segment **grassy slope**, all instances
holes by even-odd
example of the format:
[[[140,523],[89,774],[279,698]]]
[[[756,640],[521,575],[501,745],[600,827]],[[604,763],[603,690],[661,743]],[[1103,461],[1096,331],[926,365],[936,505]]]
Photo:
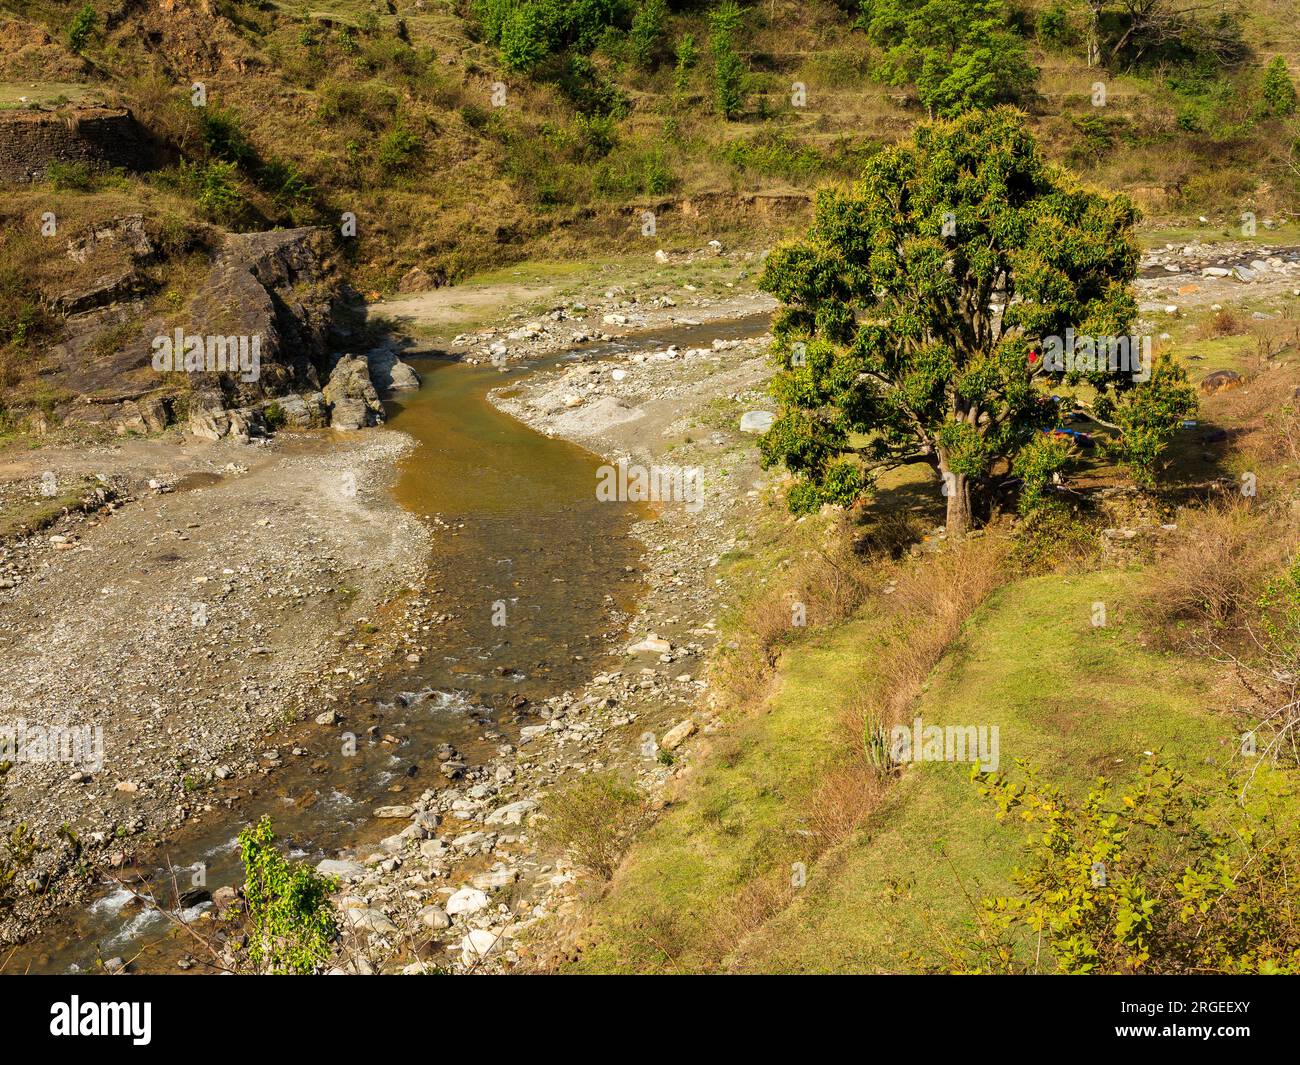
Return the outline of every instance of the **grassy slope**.
[[[1164,749],[1192,766],[1226,758],[1234,735],[1228,722],[1210,712],[1212,675],[1205,667],[1143,648],[1140,630],[1115,608],[1132,592],[1133,574],[1114,571],[1078,577],[1049,576],[1020,581],[1002,590],[967,624],[965,640],[941,663],[917,712],[929,724],[998,724],[1003,768],[1022,757],[1065,785],[1080,789],[1099,773],[1128,777],[1147,750]],[[782,661],[776,692],[761,712],[732,726],[727,756],[708,758],[683,799],[635,847],[597,911],[588,946],[573,967],[579,971],[670,971],[696,968],[695,936],[707,936],[747,883],[762,874],[783,873],[800,855],[798,809],[818,782],[831,746],[829,735],[859,671],[871,669],[874,624],[869,615],[816,636]],[[968,767],[927,764],[909,770],[865,828],[808,869],[807,884],[788,907],[734,947],[725,963],[731,969],[771,972],[899,970],[905,949],[926,954],[937,928],[959,930],[970,914],[953,871],[937,854],[943,840],[953,866],[974,896],[1003,888],[1017,852],[1017,830],[997,823],[969,780]],[[1091,627],[1093,602],[1109,603],[1110,627]],[[672,929],[664,924],[668,912],[692,916]]]
[[[1001,591],[970,623],[965,644],[948,656],[917,712],[927,724],[999,724],[1003,768],[1018,758],[1042,769],[1047,777],[1079,792],[1099,774],[1127,779],[1148,750],[1173,754],[1193,772],[1227,759],[1236,737],[1228,720],[1211,713],[1213,676],[1204,665],[1142,648],[1139,626],[1115,618],[1115,605],[1132,595],[1133,575],[1114,571],[1075,578],[1052,576],[1021,581]],[[808,885],[794,904],[736,951],[733,966],[751,971],[892,971],[906,968],[904,950],[932,957],[936,935],[968,932],[972,914],[961,887],[975,898],[1008,890],[1007,875],[1018,857],[1019,827],[995,822],[991,803],[980,799],[964,767],[931,763],[909,770],[889,805],[858,835],[808,874]],[[1111,626],[1093,629],[1090,616],[1093,601],[1109,603]]]

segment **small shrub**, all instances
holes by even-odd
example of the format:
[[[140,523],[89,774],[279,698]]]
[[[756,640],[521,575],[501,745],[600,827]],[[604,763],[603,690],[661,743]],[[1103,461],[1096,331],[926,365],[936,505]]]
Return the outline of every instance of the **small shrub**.
[[[644,800],[640,792],[611,773],[592,773],[548,797],[543,809],[547,819],[540,833],[543,839],[568,851],[577,863],[603,879],[611,877],[627,845],[631,834],[645,814]]]
[[[67,33],[68,42],[72,50],[77,53],[81,53],[98,27],[98,17],[92,4],[86,3],[76,14],[69,25]]]
[[[46,177],[55,191],[65,191],[69,190],[86,191],[93,189],[95,182],[95,173],[88,164],[80,161],[67,163],[52,161],[47,168]]]
[[[1261,85],[1261,94],[1269,114],[1278,117],[1291,116],[1297,109],[1297,89],[1290,77],[1284,57],[1277,54],[1266,68]]]
[[[1012,876],[1019,893],[984,901],[978,913],[978,939],[949,959],[949,968],[965,973],[1054,971],[1069,974],[1279,974],[1300,972],[1300,900],[1290,884],[1300,851],[1293,795],[1284,787],[1243,800],[1234,782],[1226,779],[1216,786],[1196,788],[1179,771],[1157,758],[1144,763],[1139,778],[1119,793],[1103,778],[1081,802],[1029,774],[1020,784],[999,773],[981,783],[981,792],[996,802],[1000,821],[1010,815],[1031,827],[1024,860]],[[1020,944],[1041,944],[1026,952]]]
[[[1268,518],[1246,499],[1235,499],[1202,508],[1182,511],[1175,530],[1166,536],[1156,560],[1149,570],[1140,608],[1156,629],[1172,642],[1181,636],[1217,633],[1251,613],[1267,576],[1281,561],[1282,550],[1276,537],[1269,535]]]
[[[247,827],[239,834],[241,856],[245,869],[245,898],[248,916],[248,958],[258,973],[310,975],[330,957],[331,945],[338,931],[329,896],[338,888],[337,880],[320,876],[304,863],[291,864],[275,847],[276,839],[270,819],[265,817],[255,825]]]

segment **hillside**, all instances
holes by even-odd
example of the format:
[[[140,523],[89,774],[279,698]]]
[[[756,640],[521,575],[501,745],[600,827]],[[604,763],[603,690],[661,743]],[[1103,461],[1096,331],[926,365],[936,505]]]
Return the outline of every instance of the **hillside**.
[[[7,4],[0,64],[0,108],[69,114],[94,104],[128,108],[163,156],[103,175],[60,164],[36,183],[17,186],[4,204],[4,364],[10,387],[33,370],[23,351],[60,330],[62,294],[94,282],[74,265],[44,257],[36,235],[47,210],[60,219],[64,232],[81,232],[88,223],[138,212],[163,239],[155,261],[169,283],[143,278],[136,287],[151,305],[174,305],[188,296],[217,230],[320,225],[340,233],[354,216],[355,237],[340,237],[341,272],[361,292],[419,291],[507,262],[615,250],[630,254],[699,247],[711,238],[762,249],[800,222],[818,185],[852,178],[868,155],[905,135],[925,111],[912,84],[887,80],[886,50],[860,29],[864,16],[830,2],[766,4],[744,8],[733,44],[742,64],[739,101],[729,118],[718,112],[708,8],[690,3],[669,5],[643,57],[627,29],[631,14],[612,4],[611,26],[590,43],[520,71],[485,36],[486,6],[435,0],[406,3],[112,3],[93,5],[91,27],[74,51],[68,28],[82,5],[27,0]],[[1180,223],[1235,232],[1245,211],[1269,226],[1284,221],[1298,189],[1294,122],[1261,109],[1261,71],[1275,57],[1300,74],[1300,43],[1282,0],[1253,0],[1241,9],[1231,57],[1116,59],[1113,71],[1087,65],[1081,11],[1065,8],[1058,23],[1043,23],[1045,6],[1008,8],[1038,75],[1019,97],[1048,153],[1099,186],[1131,194],[1151,224]],[[62,403],[68,393],[46,386],[9,403]],[[646,210],[656,213],[654,237],[642,235]]]

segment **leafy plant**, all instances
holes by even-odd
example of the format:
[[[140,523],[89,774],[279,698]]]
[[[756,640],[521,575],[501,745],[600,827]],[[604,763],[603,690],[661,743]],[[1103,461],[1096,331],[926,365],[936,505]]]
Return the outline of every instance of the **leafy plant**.
[[[1284,57],[1278,54],[1269,64],[1265,70],[1261,86],[1261,94],[1269,114],[1281,117],[1291,116],[1297,109],[1297,89],[1290,77]]]
[[[339,931],[328,896],[338,888],[337,879],[320,876],[303,863],[292,864],[278,851],[271,821],[265,816],[255,825],[246,827],[239,835],[241,857],[245,870],[245,896],[249,934],[247,956],[259,973],[309,975],[330,957],[331,943]]]
[[[98,27],[98,17],[92,4],[86,3],[74,16],[68,27],[67,36],[70,47],[75,53],[81,53]]]
[[[1137,779],[1120,793],[1103,778],[1078,802],[1028,771],[1022,783],[1002,773],[981,780],[981,792],[996,802],[1000,820],[1012,815],[1029,827],[1024,864],[1011,875],[1018,894],[984,900],[979,909],[979,933],[975,941],[950,954],[947,967],[962,972],[1026,972],[1048,967],[1067,974],[1267,974],[1300,972],[1300,898],[1291,887],[1300,854],[1300,834],[1294,814],[1295,797],[1278,776],[1242,802],[1232,781],[1195,789],[1180,771],[1158,757],[1145,762]]]
[[[871,41],[885,51],[879,68],[885,80],[894,84],[916,84],[918,95],[932,117],[952,117],[966,110],[1019,101],[1029,94],[1037,75],[1020,37],[1007,26],[1007,11],[1003,0],[875,0],[864,7],[858,21]]]
[[[643,0],[633,17],[630,31],[628,35],[633,59],[639,66],[648,69],[654,65],[662,43],[668,11],[666,0]]]
[[[741,13],[734,0],[725,0],[710,15],[710,46],[714,59],[714,78],[715,100],[718,111],[728,120],[734,120],[743,112],[745,96],[744,87],[745,68],[735,48],[735,35],[741,23]]]

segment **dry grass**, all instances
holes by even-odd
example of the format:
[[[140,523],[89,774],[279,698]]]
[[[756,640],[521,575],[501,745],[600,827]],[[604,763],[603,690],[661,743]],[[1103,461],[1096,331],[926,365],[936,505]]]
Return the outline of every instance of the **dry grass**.
[[[990,530],[984,536],[957,543],[935,557],[907,564],[900,573],[891,602],[897,622],[888,644],[873,663],[873,673],[853,702],[845,725],[859,747],[866,729],[872,725],[893,726],[901,721],[923,689],[928,675],[957,636],[968,617],[1005,578],[1010,545],[1006,538]]]
[[[1180,512],[1177,530],[1166,538],[1154,564],[1149,569],[1139,610],[1167,643],[1176,644],[1226,629],[1250,615],[1264,582],[1286,559],[1286,538],[1278,535],[1277,517],[1246,498],[1229,498],[1200,508]]]

